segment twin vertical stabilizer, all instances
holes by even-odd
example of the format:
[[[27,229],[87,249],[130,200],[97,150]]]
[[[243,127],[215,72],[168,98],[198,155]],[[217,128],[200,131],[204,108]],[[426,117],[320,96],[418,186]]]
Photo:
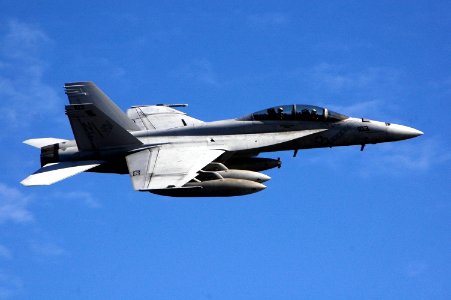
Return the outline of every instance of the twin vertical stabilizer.
[[[74,82],[65,84],[65,92],[69,99],[69,103],[73,105],[90,103],[94,105],[106,115],[126,130],[131,131],[137,131],[141,129],[131,120],[127,116],[107,95],[92,82]]]

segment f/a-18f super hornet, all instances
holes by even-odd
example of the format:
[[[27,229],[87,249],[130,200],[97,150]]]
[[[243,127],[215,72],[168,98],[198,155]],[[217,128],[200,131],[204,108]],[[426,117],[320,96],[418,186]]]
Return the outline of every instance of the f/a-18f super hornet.
[[[255,193],[266,188],[262,183],[271,178],[260,171],[281,166],[280,160],[258,157],[259,153],[292,150],[296,156],[298,150],[314,148],[360,145],[362,151],[365,145],[403,140],[423,135],[421,131],[406,126],[360,118],[354,118],[317,106],[297,104],[276,106],[235,119],[205,122],[191,117],[172,107],[187,106],[182,104],[166,104],[130,107],[125,115],[93,82],[76,82],[64,84],[70,104],[65,107],[76,140],[49,138],[30,139],[23,142],[40,149],[41,168],[21,182],[24,186],[49,185],[84,171],[104,173],[129,174],[135,190],[168,196],[190,197],[215,196],[234,196]]]

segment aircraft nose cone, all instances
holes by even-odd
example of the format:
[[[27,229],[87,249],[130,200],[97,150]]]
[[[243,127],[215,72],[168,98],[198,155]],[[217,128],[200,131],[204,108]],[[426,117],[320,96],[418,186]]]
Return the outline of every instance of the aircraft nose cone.
[[[391,124],[388,128],[387,132],[389,136],[390,137],[394,140],[401,140],[408,139],[420,136],[424,134],[422,131],[417,130],[417,129],[402,125],[395,124]]]

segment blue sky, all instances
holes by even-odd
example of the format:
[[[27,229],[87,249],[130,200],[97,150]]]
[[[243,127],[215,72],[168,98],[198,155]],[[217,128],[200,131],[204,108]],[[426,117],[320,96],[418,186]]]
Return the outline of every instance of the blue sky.
[[[451,4],[447,1],[222,1],[144,1],[122,2],[84,1],[73,3],[54,1],[23,2],[4,0],[0,2],[0,130],[1,151],[0,198],[0,299],[359,299],[451,299],[451,254],[450,143],[451,51]],[[33,137],[73,138],[63,107],[68,102],[63,91],[63,82],[93,80],[123,109],[136,104],[169,103],[189,103],[186,113],[207,121],[241,116],[276,104],[299,103],[324,105],[346,114],[409,125],[425,132],[421,138],[383,145],[368,145],[363,153],[356,147],[301,151],[295,159],[290,152],[265,155],[283,160],[283,168],[266,172],[273,178],[265,191],[245,197],[205,199],[175,199],[134,192],[127,176],[84,173],[49,187],[25,188],[18,183],[39,167],[39,151],[20,142]]]

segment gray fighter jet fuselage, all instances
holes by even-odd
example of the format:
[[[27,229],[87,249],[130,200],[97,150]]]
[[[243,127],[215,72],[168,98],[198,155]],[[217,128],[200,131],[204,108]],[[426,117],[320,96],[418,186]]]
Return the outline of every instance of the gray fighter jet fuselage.
[[[135,106],[129,109],[126,115],[99,89],[92,82],[78,82],[64,85],[71,104],[65,107],[76,139],[71,141],[51,138],[26,140],[25,143],[41,148],[41,169],[21,182],[25,185],[47,185],[84,171],[110,173],[129,174],[135,190],[170,196],[233,196],[254,193],[266,187],[261,183],[271,179],[260,171],[280,166],[280,160],[257,157],[260,153],[293,150],[296,156],[298,150],[314,148],[360,145],[362,151],[365,145],[402,140],[420,136],[422,132],[410,127],[360,118],[352,118],[321,107],[297,104],[277,106],[235,119],[210,122],[202,122],[174,109],[172,105]]]

